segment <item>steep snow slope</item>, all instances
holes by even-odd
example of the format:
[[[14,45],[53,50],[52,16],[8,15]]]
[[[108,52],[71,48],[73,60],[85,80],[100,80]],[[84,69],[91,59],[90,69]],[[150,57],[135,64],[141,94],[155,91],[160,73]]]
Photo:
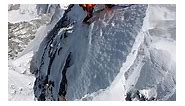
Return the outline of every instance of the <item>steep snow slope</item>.
[[[125,86],[125,80],[123,76],[126,69],[127,71],[133,63],[133,62],[135,59],[136,58],[138,49],[140,45],[143,41],[144,37],[144,35],[142,32],[138,34],[136,38],[131,51],[127,57],[126,61],[124,62],[123,63],[120,69],[120,71],[113,81],[110,86],[103,90],[103,89],[100,90],[91,94],[86,95],[80,100],[83,100],[87,98],[92,98],[92,100],[118,100],[122,101],[124,100]]]
[[[123,62],[125,62],[128,54],[130,53],[137,35],[138,35],[142,27],[146,9],[147,9],[147,5],[135,5],[128,8],[114,8],[111,14],[106,10],[101,12],[96,21],[89,26],[81,23],[85,15],[83,11],[78,5],[71,6],[71,7],[65,12],[63,17],[56,25],[43,41],[40,46],[39,50],[33,58],[31,67],[37,75],[34,87],[34,91],[35,95],[38,100],[60,100],[60,96],[65,96],[67,100],[71,100],[80,99],[87,94],[89,94],[108,87],[112,82],[119,72]]]
[[[75,5],[69,7],[61,20],[60,18],[63,14],[56,11],[51,23],[40,28],[36,35],[39,35],[28,46],[15,61],[9,61],[9,100],[34,100],[34,95],[39,100],[64,100],[64,95],[67,100],[147,100],[176,100],[176,36],[176,15],[175,5],[148,5],[148,9],[146,5],[138,5],[125,9],[118,8],[109,13],[107,11],[103,11],[90,26],[82,24],[81,22],[85,15],[82,9]],[[39,51],[34,56],[31,63],[31,73],[35,73],[36,77],[30,75],[29,62],[32,56],[38,49],[39,46]]]
[[[34,82],[35,78],[30,72],[29,69],[30,63],[33,53],[29,53],[16,60],[9,60],[8,79],[8,100],[30,100],[30,101],[34,100],[33,87]]]
[[[47,23],[41,23],[45,21],[42,17],[39,22],[39,20],[35,20],[35,18],[30,17],[31,20],[27,20],[29,22],[22,22],[26,20],[21,19],[22,20],[16,19],[14,17],[16,23],[12,24],[11,29],[9,26],[9,31],[10,31],[12,35],[10,35],[11,39],[9,39],[9,45],[15,45],[11,47],[10,46],[9,51],[14,50],[20,54],[16,55],[17,56],[12,55],[12,59],[9,59],[8,64],[8,99],[11,100],[29,100],[33,101],[34,99],[33,85],[35,80],[35,76],[30,73],[30,62],[34,53],[37,51],[40,44],[49,30],[51,30],[58,20],[62,17],[63,13],[63,8],[58,7],[54,5],[47,6],[43,5],[33,5],[35,6],[29,5],[24,5],[23,3],[24,10],[28,12],[31,11],[29,7],[33,7],[35,8],[31,8],[36,12],[41,10],[39,9],[43,9],[46,8],[55,11],[50,11],[51,14],[52,14],[52,18],[50,18],[50,22],[46,25],[41,25]],[[21,8],[18,7],[22,6],[22,4],[20,5],[13,5],[9,6],[9,15],[13,15],[11,11],[13,11]],[[25,24],[23,23],[32,23],[32,24],[37,27],[32,29],[32,27],[33,26],[24,26]],[[43,11],[36,15],[44,15],[48,13],[49,11]],[[11,40],[15,41],[18,46],[20,47],[16,48],[15,44],[11,42]],[[34,33],[35,30],[39,30],[35,33],[37,34],[31,33],[30,34],[30,30],[31,28]],[[30,39],[29,40],[30,36],[35,36],[34,40]],[[22,43],[20,42],[24,42],[25,40],[27,44]],[[26,29],[25,33],[23,33],[25,29]],[[16,15],[20,15],[18,14],[13,14]],[[39,24],[40,25],[42,26],[40,28]],[[21,53],[19,49],[21,49]],[[21,40],[16,40],[19,39]]]
[[[172,95],[175,95],[176,91],[176,51],[175,47],[176,43],[175,38],[176,40],[176,28],[175,5],[150,5],[148,9],[143,28],[143,32],[144,30],[146,34],[144,41],[139,48],[139,51],[137,57],[131,67],[126,71],[124,75],[125,75],[126,83],[127,99],[137,100],[141,100],[142,99],[138,96],[137,92],[139,92],[139,95],[143,95],[149,100],[153,98],[157,100],[176,100],[176,98]],[[173,96],[173,99],[170,97]]]
[[[40,14],[45,14],[49,12],[51,15],[52,13],[52,16],[49,23],[46,25],[41,26],[35,34],[35,37],[33,41],[32,39],[31,43],[30,41],[27,47],[17,56],[20,57],[23,55],[33,51],[34,54],[38,49],[40,44],[47,34],[55,25],[58,21],[63,15],[64,11],[64,7],[59,7],[59,5],[47,5],[41,4],[43,5],[37,5],[37,12]]]
[[[8,15],[8,41],[9,43],[8,48],[9,46],[8,53],[9,59],[13,59],[17,57],[19,57],[24,54],[27,54],[24,52],[29,50],[25,50],[22,54],[21,52],[26,48],[28,49],[27,45],[36,37],[38,38],[36,32],[42,28],[43,29],[47,29],[42,27],[49,26],[54,26],[51,24],[55,24],[61,16],[63,14],[63,10],[60,6],[59,4],[50,4],[52,5],[44,4],[37,4],[39,5],[33,4],[9,4]],[[41,35],[40,34],[40,38],[45,38],[43,37],[45,36],[41,37]],[[30,51],[33,48],[29,48]]]

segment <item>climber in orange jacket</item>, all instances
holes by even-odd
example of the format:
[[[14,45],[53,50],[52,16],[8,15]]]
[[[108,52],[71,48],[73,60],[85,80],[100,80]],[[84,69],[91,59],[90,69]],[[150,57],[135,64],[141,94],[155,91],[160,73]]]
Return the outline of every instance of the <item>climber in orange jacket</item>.
[[[87,12],[87,15],[83,21],[85,23],[89,23],[87,21],[93,16],[93,12],[94,8],[96,5],[97,4],[80,4],[79,6],[83,8],[83,10]]]
[[[79,6],[83,8],[83,10],[87,12],[87,16],[84,18],[83,22],[89,24],[89,22],[87,22],[93,15],[93,11],[96,5],[97,4],[79,4]],[[105,4],[105,7],[110,9],[115,5],[110,4]]]

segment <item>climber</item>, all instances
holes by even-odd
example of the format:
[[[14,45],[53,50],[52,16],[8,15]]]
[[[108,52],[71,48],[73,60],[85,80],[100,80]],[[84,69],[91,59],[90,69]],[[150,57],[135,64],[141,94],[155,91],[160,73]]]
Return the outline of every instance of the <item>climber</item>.
[[[93,11],[96,5],[97,4],[79,4],[79,6],[83,8],[83,10],[87,12],[87,16],[84,18],[83,22],[89,24],[89,22],[87,22],[93,15]],[[105,4],[105,8],[109,8],[107,9],[109,10],[115,5],[109,4]]]
[[[93,15],[94,6],[95,7],[97,5],[93,4],[80,4],[79,6],[83,8],[83,10],[87,12],[87,16],[85,17],[83,21],[85,23],[89,23],[87,22]]]

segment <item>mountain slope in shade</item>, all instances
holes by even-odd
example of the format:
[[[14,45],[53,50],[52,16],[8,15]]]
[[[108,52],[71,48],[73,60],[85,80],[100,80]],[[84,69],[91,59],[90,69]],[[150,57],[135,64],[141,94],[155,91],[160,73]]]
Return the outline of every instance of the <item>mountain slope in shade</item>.
[[[176,5],[136,5],[126,8],[119,8],[126,5],[120,5],[111,11],[103,10],[95,17],[95,21],[90,25],[83,24],[82,21],[86,15],[82,8],[77,5],[69,5],[65,11],[62,10],[61,5],[54,12],[52,8],[56,6],[49,5],[37,5],[37,13],[43,14],[50,11],[53,14],[50,22],[46,25],[40,27],[35,35],[35,37],[19,55],[16,59],[9,61],[9,78],[9,100],[84,100],[97,100],[142,101],[165,101],[167,100],[172,101],[176,100],[176,18]],[[104,8],[104,5],[97,5],[96,10]],[[16,6],[10,8],[10,10],[19,8]]]
[[[135,5],[128,8],[119,8],[113,9],[112,13],[110,13],[106,10],[101,12],[97,20],[89,26],[82,23],[82,21],[85,15],[82,8],[77,5],[70,5],[59,22],[55,26],[49,33],[46,37],[41,44],[37,54],[33,57],[32,64],[31,68],[35,70],[36,75],[36,79],[34,87],[34,91],[35,95],[38,100],[59,100],[61,95],[66,97],[67,100],[73,100],[82,98],[84,95],[98,91],[98,90],[107,88],[112,82],[119,72],[123,62],[125,62],[128,54],[130,53],[136,37],[140,32],[143,24],[143,20],[146,13],[147,5]]]

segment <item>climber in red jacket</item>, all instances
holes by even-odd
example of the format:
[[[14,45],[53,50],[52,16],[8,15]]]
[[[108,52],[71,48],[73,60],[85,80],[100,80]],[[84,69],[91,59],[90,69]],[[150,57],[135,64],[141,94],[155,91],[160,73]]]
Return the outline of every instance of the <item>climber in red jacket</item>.
[[[79,4],[79,6],[83,8],[83,10],[87,12],[87,16],[84,18],[83,22],[89,24],[89,22],[87,22],[93,15],[93,11],[96,5],[97,4]],[[110,9],[115,5],[109,4],[105,4],[105,7],[109,9]]]
[[[79,6],[83,8],[83,10],[87,12],[87,15],[83,21],[85,23],[89,23],[87,22],[93,15],[93,13],[94,7],[97,5],[93,4],[80,4]]]

